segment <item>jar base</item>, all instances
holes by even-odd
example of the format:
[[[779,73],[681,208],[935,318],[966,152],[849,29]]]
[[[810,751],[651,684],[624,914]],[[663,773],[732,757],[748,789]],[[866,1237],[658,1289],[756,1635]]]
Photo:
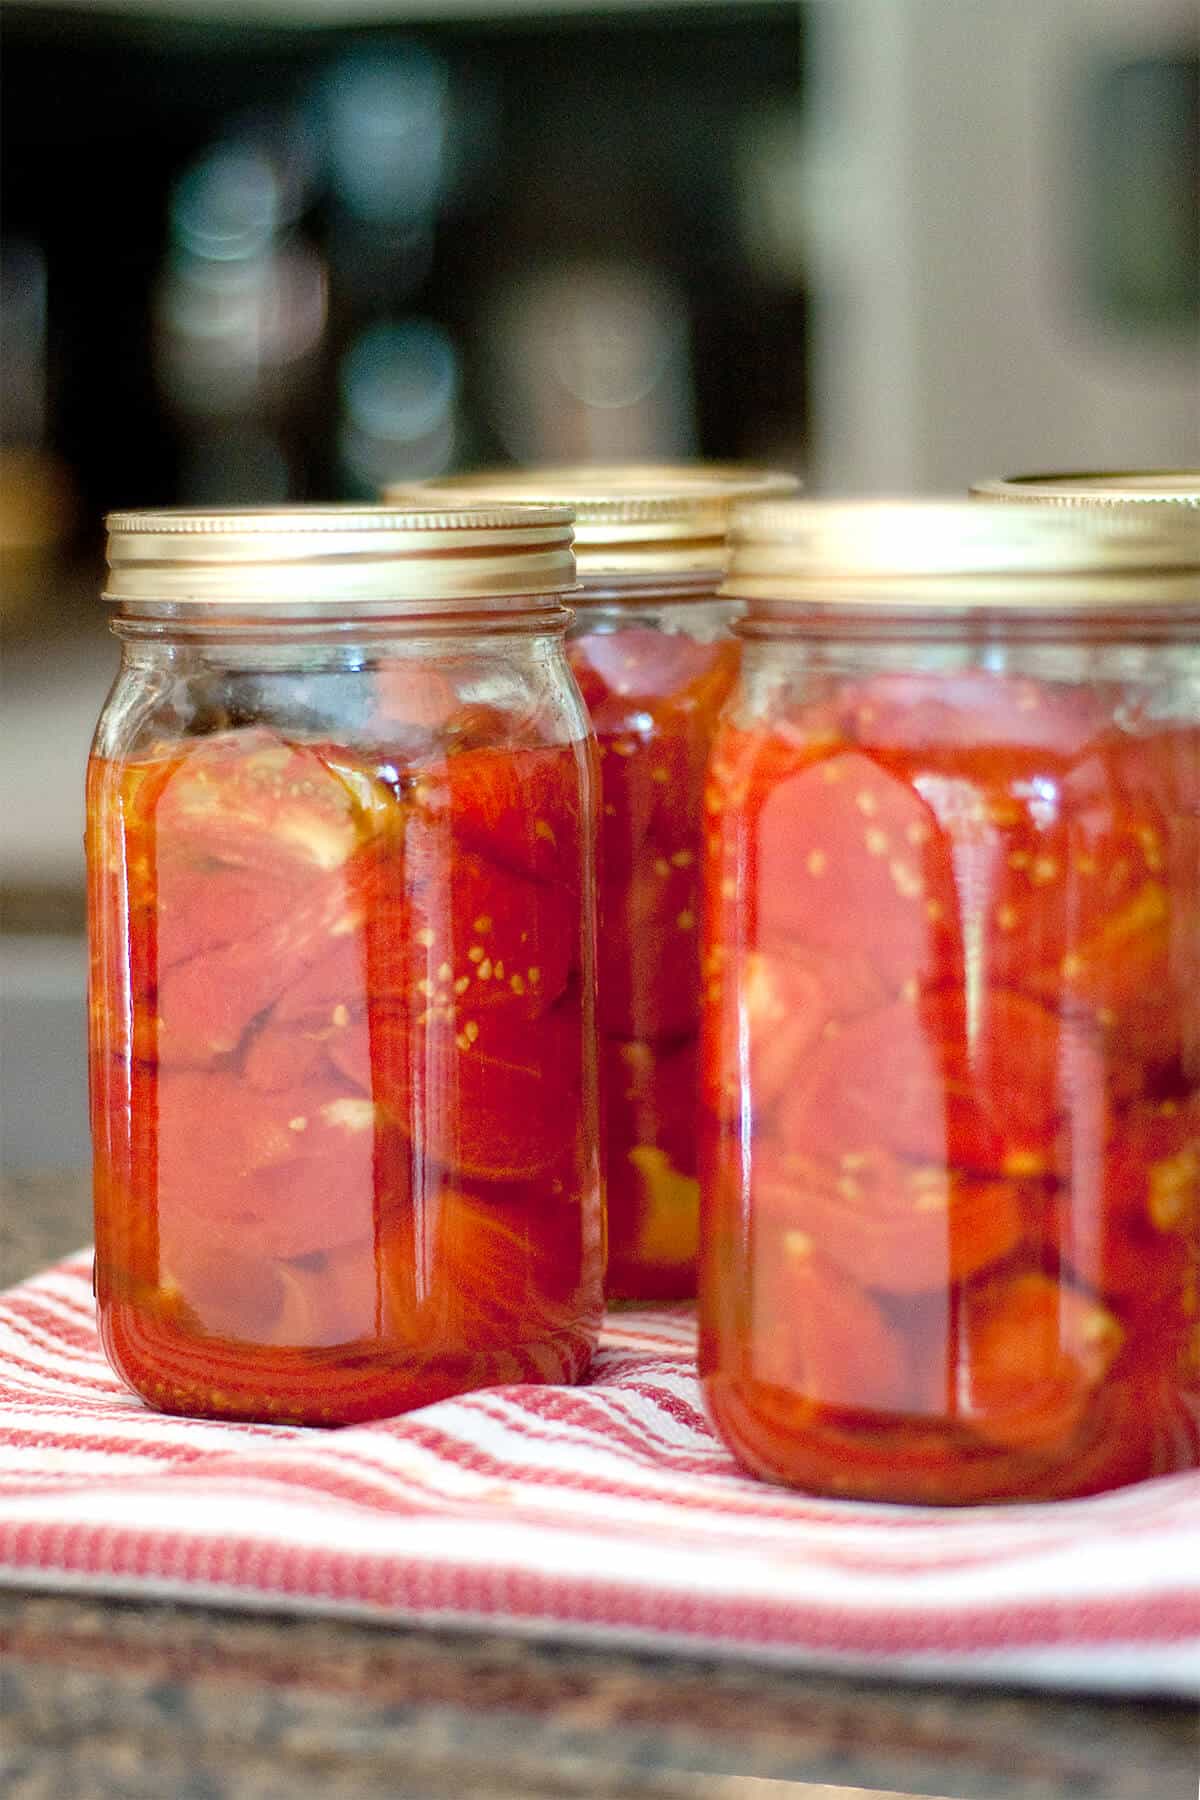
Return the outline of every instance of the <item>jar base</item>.
[[[226,1340],[181,1332],[131,1305],[122,1302],[105,1308],[99,1321],[102,1344],[113,1371],[153,1410],[183,1417],[335,1428],[402,1414],[472,1390],[511,1384],[575,1384],[587,1376],[597,1339],[597,1329],[575,1328],[509,1347],[445,1352],[360,1342],[320,1349],[241,1347]]]
[[[749,1379],[710,1374],[703,1383],[707,1409],[722,1439],[745,1469],[768,1481],[836,1499],[933,1506],[1036,1502],[1080,1498],[1200,1466],[1200,1397],[1168,1392],[1163,1383],[1124,1384],[1107,1391],[1070,1437],[1047,1451],[984,1445],[963,1426],[916,1416],[900,1421],[893,1415],[837,1412]]]

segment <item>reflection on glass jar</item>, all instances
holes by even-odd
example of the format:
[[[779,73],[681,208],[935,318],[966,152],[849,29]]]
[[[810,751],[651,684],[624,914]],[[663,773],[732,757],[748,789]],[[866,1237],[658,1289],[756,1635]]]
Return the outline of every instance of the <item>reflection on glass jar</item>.
[[[116,1369],[155,1407],[200,1415],[337,1423],[404,1410],[463,1389],[504,1381],[573,1380],[586,1369],[598,1326],[603,1268],[593,1015],[593,755],[563,654],[561,590],[572,580],[568,513],[459,515],[456,522],[363,509],[288,510],[252,515],[127,515],[110,520],[111,596],[120,603],[123,668],[99,728],[89,774],[90,1002],[98,1296],[103,1342]]]
[[[618,1298],[672,1298],[694,1294],[699,1205],[695,1158],[699,1011],[698,890],[705,766],[718,713],[736,674],[738,645],[728,629],[735,607],[715,598],[723,564],[728,513],[736,498],[788,493],[797,485],[792,476],[715,465],[645,466],[520,471],[462,476],[416,492],[443,503],[506,498],[565,502],[576,510],[576,556],[582,585],[567,651],[599,742],[602,805],[599,854],[599,1020],[609,1228],[609,1295]]]
[[[964,505],[765,508],[736,531],[728,591],[747,600],[742,681],[717,734],[706,802],[702,1170],[706,1203],[701,1365],[712,1413],[735,1453],[754,1471],[812,1490],[861,1498],[945,1503],[1080,1495],[1200,1463],[1200,665],[1200,523],[1162,514],[1134,519]]]

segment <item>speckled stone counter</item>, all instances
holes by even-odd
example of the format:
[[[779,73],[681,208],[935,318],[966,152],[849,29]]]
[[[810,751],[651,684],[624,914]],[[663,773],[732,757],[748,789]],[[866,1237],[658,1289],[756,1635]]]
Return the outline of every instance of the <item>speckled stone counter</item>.
[[[1200,1774],[1200,1711],[1193,1706],[881,1683],[729,1663],[573,1647],[481,1634],[457,1634],[6,1590],[0,1597],[0,1789],[19,1800],[309,1800],[309,1796],[409,1800],[573,1800],[579,1795],[648,1800],[848,1800],[850,1789],[971,1800],[1196,1800]],[[0,1272],[9,1283],[86,1240],[89,1224],[85,1181],[50,1174],[7,1181],[0,1205]]]

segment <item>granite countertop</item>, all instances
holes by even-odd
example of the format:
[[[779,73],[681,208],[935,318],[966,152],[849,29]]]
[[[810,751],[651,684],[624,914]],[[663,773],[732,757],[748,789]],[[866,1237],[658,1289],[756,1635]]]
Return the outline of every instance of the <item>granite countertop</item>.
[[[875,1682],[749,1664],[595,1649],[478,1633],[454,1633],[0,1590],[0,1786],[16,1800],[298,1800],[387,1796],[392,1800],[686,1800],[851,1800],[850,1790],[971,1800],[1195,1800],[1200,1772],[1200,1710],[1191,1705]],[[7,1179],[0,1208],[0,1276],[13,1281],[87,1240],[89,1223],[86,1181],[79,1175],[48,1174]]]

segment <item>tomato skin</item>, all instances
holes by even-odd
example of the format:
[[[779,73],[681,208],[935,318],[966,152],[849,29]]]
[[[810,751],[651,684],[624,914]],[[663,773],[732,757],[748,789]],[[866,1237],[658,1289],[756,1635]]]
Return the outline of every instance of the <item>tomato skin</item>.
[[[418,768],[414,797],[419,810],[430,827],[446,827],[458,842],[489,860],[521,875],[563,884],[577,891],[579,880],[578,844],[583,826],[579,762],[558,750],[468,749]]]
[[[585,616],[569,646],[571,665],[598,731],[625,727],[630,712],[677,700],[678,695],[712,706],[711,695],[697,691],[697,685],[706,682],[724,697],[737,649],[730,641],[702,642],[684,631],[666,632],[656,626],[622,623],[613,629],[589,629]]]
[[[91,1013],[99,1300],[103,1337],[117,1371],[154,1405],[170,1411],[327,1424],[377,1416],[496,1380],[578,1379],[598,1331],[603,1265],[589,1036],[590,944],[581,896],[589,813],[578,748],[523,752],[516,790],[527,795],[533,768],[546,797],[555,855],[517,855],[501,755],[452,747],[437,767],[468,763],[458,798],[479,817],[427,804],[428,763],[402,768],[399,756],[327,743],[299,746],[258,729],[225,732],[124,767],[94,762],[89,850],[94,916]],[[497,777],[489,806],[481,770]],[[418,749],[428,759],[432,721]]]
[[[892,754],[918,752],[935,757],[961,752],[975,758],[982,744],[990,751],[1033,752],[1048,761],[1066,763],[1081,757],[1110,731],[1114,699],[1097,689],[977,670],[953,672],[886,674],[843,685],[839,695],[840,722],[847,736],[862,745]]]
[[[1020,1242],[1026,1221],[1021,1184],[1008,1180],[979,1179],[935,1166],[904,1164],[883,1151],[828,1166],[793,1154],[763,1154],[753,1165],[750,1195],[751,1214],[764,1235],[802,1231],[825,1258],[880,1294],[902,1295],[943,1291],[1008,1256]],[[764,1243],[763,1256],[773,1253]]]
[[[175,1238],[203,1235],[269,1257],[294,1257],[329,1248],[369,1233],[375,1202],[375,1163],[382,1126],[371,1103],[344,1087],[340,1092],[325,1084],[258,1095],[231,1072],[177,1072],[160,1079],[157,1092],[158,1181],[156,1198],[160,1254],[169,1269]]]
[[[797,1154],[834,1158],[885,1151],[937,1168],[949,1165],[1002,1175],[1017,1158],[1024,1167],[1046,1169],[1051,1165],[1056,1124],[1063,1113],[1099,1091],[1100,1063],[1094,1045],[1040,1005],[1001,990],[991,992],[973,1034],[963,998],[953,991],[937,992],[915,1002],[903,1001],[854,1021],[813,1047],[806,1072],[779,1113],[779,1134],[784,1147]]]
[[[961,950],[955,931],[955,891],[947,847],[935,817],[919,795],[872,760],[854,752],[837,752],[775,781],[755,811],[754,843],[757,928],[760,941],[797,942],[833,954],[867,954],[891,992],[914,980],[937,985],[961,971]]]
[[[157,856],[168,853],[203,864],[215,861],[221,868],[265,871],[273,875],[290,875],[296,880],[342,867],[356,847],[356,795],[330,768],[320,749],[297,746],[264,729],[220,733],[196,740],[175,758],[154,804],[152,826]]]
[[[336,943],[337,934],[358,928],[359,920],[349,909],[339,882],[318,882],[290,908],[286,919],[248,936],[198,954],[166,971],[158,982],[157,1055],[165,1065],[210,1066],[238,1051],[255,1018],[275,1000],[284,984],[297,979]]]
[[[560,1158],[576,1133],[576,1121],[584,1103],[585,1049],[577,1006],[572,1003],[543,1016],[534,1028],[524,1028],[495,1015],[466,1020],[460,1030],[452,1020],[418,1024],[400,1008],[379,1007],[372,1013],[369,1072],[363,1090],[372,1092],[403,1134],[423,1142],[435,1162],[461,1174],[500,1181],[527,1180],[541,1175]],[[346,1078],[355,1080],[357,1044],[350,1044],[349,1056],[340,1041],[331,1054]],[[466,1027],[478,1024],[478,1036],[470,1038]]]
[[[775,1253],[761,1262],[752,1299],[754,1321],[751,1363],[755,1379],[793,1391],[807,1402],[824,1407],[887,1412],[908,1410],[908,1362],[903,1342],[891,1329],[878,1305],[852,1278],[821,1257],[807,1233],[794,1229],[783,1232]]]

